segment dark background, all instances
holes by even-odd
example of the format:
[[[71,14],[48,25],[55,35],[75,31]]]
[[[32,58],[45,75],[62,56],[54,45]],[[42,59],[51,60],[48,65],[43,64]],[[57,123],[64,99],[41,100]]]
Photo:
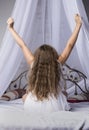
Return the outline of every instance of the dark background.
[[[88,19],[89,22],[89,0],[82,0],[84,4],[87,15]]]

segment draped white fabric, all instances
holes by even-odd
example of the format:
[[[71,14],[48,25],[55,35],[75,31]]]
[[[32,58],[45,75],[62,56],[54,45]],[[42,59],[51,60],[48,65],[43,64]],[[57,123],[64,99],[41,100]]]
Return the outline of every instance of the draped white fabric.
[[[89,25],[88,21],[82,1],[83,0],[16,0],[14,8],[12,14],[13,19],[14,17],[15,24],[14,26],[16,30],[19,34],[24,40],[28,47],[34,52],[35,49],[44,43],[49,44],[56,48],[59,54],[61,53],[65,46],[69,37],[70,37],[75,25],[74,16],[77,12],[78,13],[83,17],[83,24],[78,38],[77,43],[68,60],[67,63],[73,67],[74,67],[80,70],[85,73],[88,77],[89,79],[89,70],[88,72],[89,58],[89,37],[88,39],[89,33]],[[1,45],[0,52],[0,95],[2,95],[4,91],[8,88],[8,86],[13,78],[17,75],[18,72],[22,71],[28,67],[26,63],[22,52],[19,46],[16,44],[9,31],[6,28],[6,32]]]

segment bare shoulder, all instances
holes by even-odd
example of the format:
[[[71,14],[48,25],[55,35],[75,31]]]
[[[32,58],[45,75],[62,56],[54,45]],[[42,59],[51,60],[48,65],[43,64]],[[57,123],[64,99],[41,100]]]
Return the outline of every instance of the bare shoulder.
[[[59,55],[58,59],[58,63],[59,61],[63,66],[64,62],[64,59],[62,55]]]

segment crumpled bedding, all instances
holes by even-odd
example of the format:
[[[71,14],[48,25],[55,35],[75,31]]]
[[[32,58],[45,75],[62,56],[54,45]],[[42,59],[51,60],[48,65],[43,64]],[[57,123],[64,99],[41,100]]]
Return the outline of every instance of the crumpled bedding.
[[[63,111],[55,112],[51,114],[43,115],[32,115],[25,112],[23,108],[23,104],[22,99],[16,99],[18,100],[8,101],[0,101],[0,130],[19,130],[38,130],[68,130],[79,130],[80,128],[84,130],[85,130],[89,129],[89,102],[71,103],[70,102],[71,110],[72,111]]]

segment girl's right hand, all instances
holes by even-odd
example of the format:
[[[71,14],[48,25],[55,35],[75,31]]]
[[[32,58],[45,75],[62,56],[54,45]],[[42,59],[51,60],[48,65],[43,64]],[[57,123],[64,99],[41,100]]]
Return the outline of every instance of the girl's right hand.
[[[78,14],[75,15],[75,20],[76,24],[80,25],[81,27],[82,23],[82,20],[80,15]]]
[[[10,17],[7,21],[8,26],[9,28],[13,28],[14,23],[14,19]]]

